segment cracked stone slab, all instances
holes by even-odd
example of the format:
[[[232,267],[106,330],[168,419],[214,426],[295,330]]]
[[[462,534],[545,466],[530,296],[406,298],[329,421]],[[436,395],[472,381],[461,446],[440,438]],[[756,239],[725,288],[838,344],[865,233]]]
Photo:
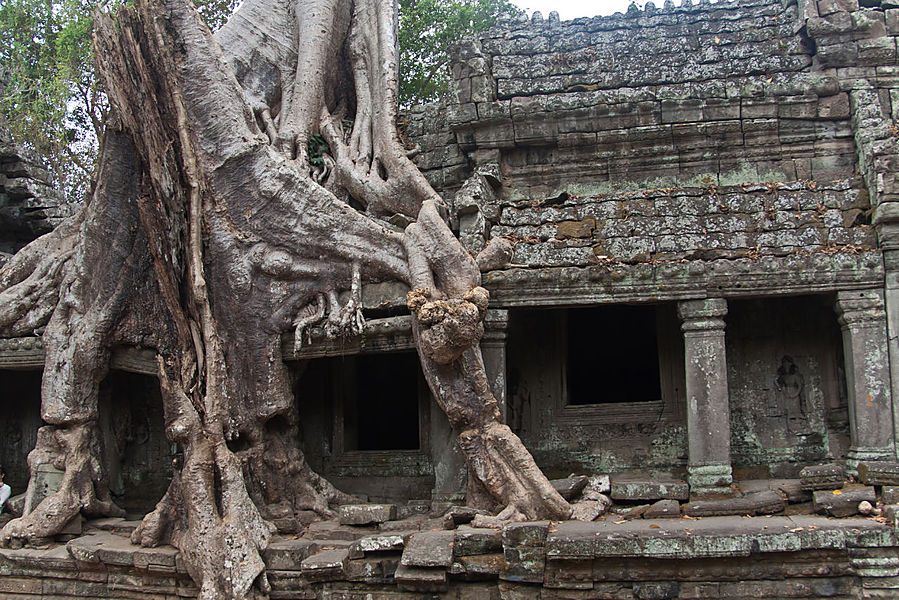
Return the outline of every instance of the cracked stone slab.
[[[771,490],[752,493],[739,497],[716,500],[695,501],[687,504],[683,507],[683,514],[696,517],[715,516],[746,515],[775,514],[783,511],[785,507],[781,493]]]
[[[888,485],[892,486],[899,485],[899,462],[885,461],[878,461],[876,462],[863,462],[858,465],[858,471],[859,481],[866,485]]]
[[[802,489],[808,491],[830,489],[838,489],[843,487],[845,480],[845,474],[841,466],[833,464],[828,464],[824,465],[816,465],[804,467],[800,472],[800,482]]]
[[[396,519],[397,509],[395,504],[357,504],[355,505],[346,505],[340,506],[339,513],[339,523],[343,525],[370,525],[377,524]]]
[[[268,569],[277,570],[298,570],[303,560],[316,553],[319,549],[319,544],[305,539],[282,539],[272,541],[262,553],[263,559]]]
[[[429,592],[440,592],[447,590],[447,571],[443,568],[431,568],[413,567],[402,564],[400,564],[396,570],[394,578],[400,590],[408,591]]]
[[[838,490],[818,490],[813,493],[813,507],[815,512],[834,517],[847,517],[857,514],[859,503],[866,501],[872,504],[877,503],[874,487],[858,486],[853,486]]]
[[[409,536],[412,532],[393,532],[374,535],[361,538],[350,545],[349,550],[351,558],[359,558],[363,556],[367,553],[380,552],[399,552],[403,550],[405,538]]]
[[[412,534],[406,542],[401,561],[402,566],[411,567],[436,568],[434,567],[448,568],[452,563],[455,531],[435,531],[419,532]]]
[[[343,579],[345,576],[345,563],[348,557],[348,549],[333,549],[331,550],[324,550],[305,559],[300,563],[300,568],[306,578],[310,581],[331,581]]]
[[[689,499],[689,488],[686,482],[680,480],[666,481],[659,481],[624,478],[612,478],[610,495],[613,500],[630,501],[655,501],[663,499],[684,500]]]
[[[499,530],[483,528],[476,528],[465,526],[456,529],[453,547],[453,552],[456,557],[488,554],[502,551],[502,534]]]

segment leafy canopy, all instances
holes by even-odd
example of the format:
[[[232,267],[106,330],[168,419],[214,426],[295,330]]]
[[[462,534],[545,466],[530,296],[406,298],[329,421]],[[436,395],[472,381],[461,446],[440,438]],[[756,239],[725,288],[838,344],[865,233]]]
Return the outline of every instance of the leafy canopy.
[[[95,9],[113,10],[126,0],[0,0],[0,113],[5,117],[12,136],[42,157],[56,182],[70,201],[80,201],[88,190],[97,152],[97,143],[106,124],[108,105],[95,73],[91,33]],[[440,98],[448,92],[448,48],[467,34],[488,29],[500,15],[512,15],[522,12],[507,0],[400,0],[400,105],[407,106]],[[199,12],[213,31],[221,26],[236,7],[240,0],[193,0]]]
[[[469,34],[483,31],[491,27],[500,15],[517,15],[522,12],[508,0],[400,0],[399,22],[400,74],[399,97],[401,106],[408,106],[437,99],[448,92],[449,77],[448,70],[450,46]]]

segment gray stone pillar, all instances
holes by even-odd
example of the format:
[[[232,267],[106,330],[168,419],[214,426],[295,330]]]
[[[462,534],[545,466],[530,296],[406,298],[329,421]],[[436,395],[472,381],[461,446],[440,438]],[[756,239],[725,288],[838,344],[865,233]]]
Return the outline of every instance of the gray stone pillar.
[[[506,424],[506,343],[508,323],[508,311],[503,309],[488,309],[485,316],[485,331],[480,343],[481,350],[489,385],[497,401],[502,417],[502,421]]]
[[[860,462],[895,459],[889,356],[883,293],[880,289],[863,290],[838,292],[835,306],[842,332],[844,359],[849,409],[851,443],[847,458],[847,465],[850,472],[855,473]]]
[[[725,324],[723,319],[727,312],[727,304],[723,298],[680,301],[678,307],[684,337],[689,461],[688,468],[691,495],[731,494],[732,473],[730,453],[730,419],[725,340]]]
[[[899,202],[894,201],[879,205],[875,213],[875,222],[877,226],[878,239],[882,250],[885,274],[884,295],[890,363],[891,396],[894,445],[896,447],[896,436],[899,431]]]

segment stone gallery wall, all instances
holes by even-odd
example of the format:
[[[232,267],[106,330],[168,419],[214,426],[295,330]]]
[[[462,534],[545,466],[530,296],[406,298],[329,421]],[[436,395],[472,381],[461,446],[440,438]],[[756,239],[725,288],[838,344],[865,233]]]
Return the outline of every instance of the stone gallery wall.
[[[7,255],[14,253],[33,239],[50,231],[65,218],[73,213],[74,207],[66,203],[62,194],[53,187],[49,173],[41,166],[39,159],[30,152],[14,142],[10,136],[4,119],[0,118],[0,265]]]
[[[561,22],[553,15],[506,22],[457,48],[453,66],[454,96],[448,103],[412,109],[403,124],[408,139],[422,148],[417,160],[429,178],[453,203],[455,223],[466,246],[475,253],[489,240],[503,235],[517,243],[510,266],[484,273],[494,307],[510,309],[508,409],[515,427],[543,466],[550,469],[680,468],[687,460],[683,389],[669,376],[659,406],[598,403],[592,407],[569,406],[563,341],[533,331],[556,331],[559,316],[530,309],[648,303],[665,312],[682,299],[723,298],[734,308],[726,317],[733,465],[747,475],[794,474],[804,461],[844,457],[849,443],[843,348],[833,304],[837,290],[882,289],[885,275],[882,249],[894,243],[896,146],[899,85],[895,34],[899,33],[899,7],[873,0],[860,7],[856,0],[744,0],[632,9],[625,14]],[[684,344],[675,321],[673,332],[658,330],[660,371],[683,371],[683,357],[664,349]],[[803,381],[800,392],[783,387],[785,369]],[[785,295],[805,297],[786,302],[741,300]],[[597,389],[609,384],[598,369]],[[548,346],[562,348],[548,360]]]

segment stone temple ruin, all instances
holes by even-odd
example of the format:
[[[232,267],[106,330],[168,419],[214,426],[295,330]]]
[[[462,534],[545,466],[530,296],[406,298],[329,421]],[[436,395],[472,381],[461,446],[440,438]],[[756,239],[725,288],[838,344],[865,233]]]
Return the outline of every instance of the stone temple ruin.
[[[498,259],[483,275],[491,297],[481,349],[505,420],[576,509],[602,515],[595,522],[521,523],[492,530],[463,505],[466,471],[448,423],[431,398],[417,363],[403,284],[385,283],[363,289],[366,329],[361,336],[330,341],[316,331],[300,349],[286,335],[283,354],[294,366],[305,454],[314,469],[343,490],[367,498],[370,504],[342,507],[340,523],[277,523],[280,529],[306,532],[276,540],[265,553],[274,598],[419,598],[424,592],[450,598],[640,599],[781,597],[894,598],[899,594],[897,425],[899,421],[899,89],[899,3],[889,0],[748,0],[690,5],[689,1],[612,16],[561,22],[553,15],[503,24],[455,49],[452,101],[408,110],[400,128],[421,150],[415,162],[451,205],[453,227],[473,254],[503,235],[516,243],[511,260]],[[140,549],[129,545],[127,533],[166,491],[175,451],[166,439],[152,352],[123,346],[114,355],[101,394],[101,416],[113,495],[129,518],[70,524],[70,533],[39,547],[0,550],[0,597],[173,598],[197,595],[173,548]],[[29,484],[26,460],[40,424],[41,338],[0,339],[1,462],[17,495]],[[1,250],[12,252],[54,223],[15,202],[59,213],[41,172],[0,138]],[[49,466],[28,496],[12,500],[9,509],[20,512],[57,484],[60,474]]]

